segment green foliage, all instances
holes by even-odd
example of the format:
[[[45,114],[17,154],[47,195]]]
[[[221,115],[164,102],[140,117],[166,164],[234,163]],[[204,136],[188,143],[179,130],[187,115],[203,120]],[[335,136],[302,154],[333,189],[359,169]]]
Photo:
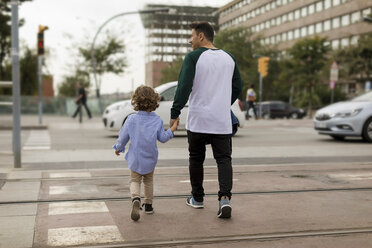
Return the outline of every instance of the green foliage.
[[[170,63],[168,67],[164,68],[161,72],[162,76],[160,80],[160,84],[163,84],[167,82],[176,81],[178,80],[178,77],[182,66],[183,60],[183,58],[182,57],[178,57],[171,63]]]
[[[87,71],[83,71],[78,69],[76,69],[74,75],[65,76],[61,84],[59,84],[58,89],[58,95],[61,96],[69,97],[73,97],[77,95],[77,83],[80,82],[85,89],[88,95],[90,85],[89,80],[89,74]]]
[[[20,73],[21,91],[21,95],[34,95],[37,93],[38,87],[38,57],[36,53],[35,49],[31,49],[27,47],[26,46],[24,56],[20,59]]]

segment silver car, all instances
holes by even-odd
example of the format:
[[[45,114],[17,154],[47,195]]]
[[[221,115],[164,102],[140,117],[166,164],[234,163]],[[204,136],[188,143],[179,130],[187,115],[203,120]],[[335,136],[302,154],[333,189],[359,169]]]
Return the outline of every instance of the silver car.
[[[131,100],[126,100],[111,104],[104,110],[103,117],[103,121],[105,129],[113,131],[119,131],[124,123],[127,117],[132,114],[136,112],[131,104]],[[172,106],[174,96],[176,91],[177,85],[177,81],[166,83],[155,88],[155,91],[160,94],[161,98],[159,105],[155,112],[163,121],[165,128],[169,127],[170,114],[170,110]],[[244,113],[241,111],[237,100],[231,107],[231,109],[238,120],[239,127],[243,127],[245,122],[244,118]],[[178,130],[185,130],[185,126],[188,109],[187,103],[185,107],[181,112],[180,118],[180,122]]]
[[[351,100],[346,102],[339,102],[328,106],[321,109],[316,112],[314,120],[314,129],[321,134],[329,135],[337,140],[343,140],[347,136],[358,136],[369,142],[372,142],[372,90]]]

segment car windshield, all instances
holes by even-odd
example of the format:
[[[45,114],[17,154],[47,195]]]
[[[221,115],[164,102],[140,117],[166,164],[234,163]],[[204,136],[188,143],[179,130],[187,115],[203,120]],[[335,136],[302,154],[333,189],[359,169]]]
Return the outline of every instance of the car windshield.
[[[361,102],[372,101],[372,91],[368,92],[353,99],[350,101],[357,102]]]

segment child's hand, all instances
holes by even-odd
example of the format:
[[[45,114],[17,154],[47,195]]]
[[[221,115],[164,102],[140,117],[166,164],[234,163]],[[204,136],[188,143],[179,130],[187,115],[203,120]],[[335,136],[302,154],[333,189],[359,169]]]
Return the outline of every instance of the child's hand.
[[[175,132],[176,131],[179,124],[180,117],[179,119],[178,117],[175,122],[173,124],[170,129],[171,129],[172,132]]]
[[[120,154],[120,152],[116,150],[115,149],[115,153],[118,157]]]

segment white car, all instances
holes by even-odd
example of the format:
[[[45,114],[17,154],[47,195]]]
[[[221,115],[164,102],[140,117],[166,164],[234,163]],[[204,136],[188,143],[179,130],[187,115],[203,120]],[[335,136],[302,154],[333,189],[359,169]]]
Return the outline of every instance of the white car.
[[[119,131],[124,123],[127,117],[132,114],[136,112],[131,104],[131,100],[126,100],[111,104],[104,110],[103,117],[103,121],[104,125],[107,130],[115,131]],[[159,102],[159,106],[155,111],[156,114],[160,116],[163,121],[165,128],[169,128],[170,114],[170,110],[172,106],[174,97],[176,91],[177,85],[177,81],[169,82],[170,83],[163,84],[155,88],[155,90],[161,97],[161,101]],[[238,120],[239,127],[243,127],[244,123],[244,113],[241,111],[237,101],[231,106],[231,109]],[[185,126],[188,109],[187,105],[182,109],[180,117],[180,122],[178,130],[185,130]]]
[[[372,91],[369,92],[357,97],[350,101],[344,102],[339,102],[328,106],[317,111],[314,120],[314,129],[321,134],[331,135],[330,136],[337,140],[343,140],[347,136],[358,136],[369,142],[372,142]]]

